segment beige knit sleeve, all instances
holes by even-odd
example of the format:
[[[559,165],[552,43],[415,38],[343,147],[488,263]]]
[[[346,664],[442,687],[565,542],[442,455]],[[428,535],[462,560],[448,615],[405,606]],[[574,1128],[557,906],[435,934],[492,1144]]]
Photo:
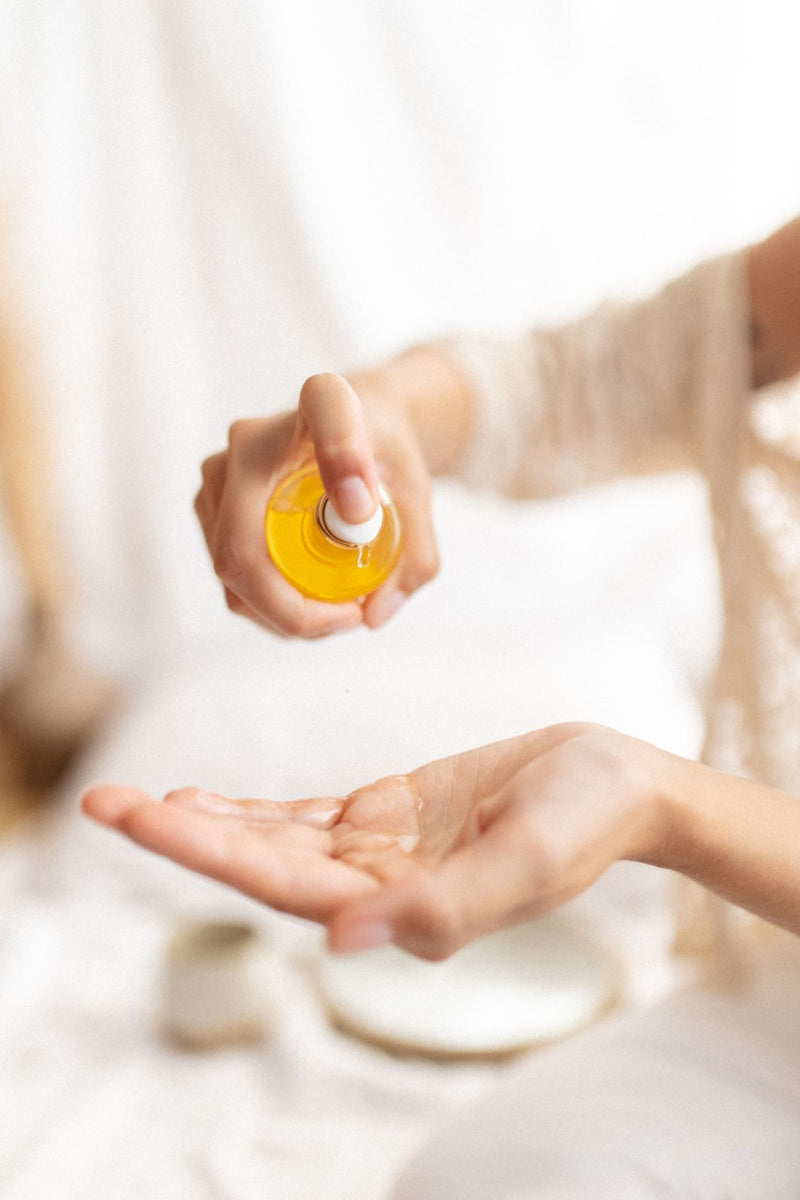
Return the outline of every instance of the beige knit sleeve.
[[[558,327],[533,329],[510,339],[460,335],[439,342],[440,349],[457,363],[469,382],[475,403],[474,437],[458,476],[472,488],[496,490],[513,497],[546,496],[601,482],[622,474],[647,472],[678,465],[700,465],[703,451],[706,389],[712,385],[723,404],[739,410],[745,385],[747,345],[746,278],[742,253],[706,262],[643,301],[604,304],[583,318]]]
[[[607,306],[558,330],[536,330],[512,340],[453,338],[441,346],[462,365],[474,392],[477,416],[474,442],[461,474],[464,481],[517,496],[537,496],[588,484],[666,461],[665,449],[676,452],[675,460],[695,466],[707,479],[721,583],[724,628],[715,676],[706,701],[704,760],[717,768],[757,779],[800,797],[800,380],[754,395],[750,389],[746,253],[706,262],[640,304]],[[731,931],[752,928],[752,919],[682,878],[676,944],[687,949],[717,950],[713,958],[730,963],[739,940]]]
[[[705,262],[646,300],[626,305],[605,305],[584,318],[555,329],[534,330],[511,340],[462,337],[442,342],[443,349],[459,361],[474,391],[477,417],[471,449],[460,473],[465,482],[528,498],[593,484],[633,470],[654,469],[668,461],[694,465],[707,479],[719,565],[724,609],[723,635],[716,676],[707,704],[706,760],[721,769],[747,775],[800,796],[800,393],[798,381],[763,393],[751,394],[746,251]]]

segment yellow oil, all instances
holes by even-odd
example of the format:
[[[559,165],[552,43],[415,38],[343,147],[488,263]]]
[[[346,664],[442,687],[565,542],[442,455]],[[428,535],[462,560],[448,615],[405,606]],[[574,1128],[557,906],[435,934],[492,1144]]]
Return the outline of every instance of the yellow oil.
[[[331,602],[347,602],[364,597],[376,589],[390,574],[398,561],[400,550],[400,524],[394,505],[384,495],[382,527],[374,541],[364,546],[350,546],[332,540],[320,524],[317,514],[324,490],[316,465],[311,465],[289,475],[279,486],[270,499],[266,516],[266,538],[270,557],[289,582],[304,595]]]

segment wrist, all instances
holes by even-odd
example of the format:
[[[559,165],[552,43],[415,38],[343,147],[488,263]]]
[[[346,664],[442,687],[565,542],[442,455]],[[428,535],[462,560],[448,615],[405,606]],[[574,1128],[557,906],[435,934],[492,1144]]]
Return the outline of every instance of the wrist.
[[[430,474],[448,474],[455,469],[466,451],[471,429],[472,401],[467,382],[455,366],[434,348],[423,345],[411,348],[379,367],[348,374],[348,380],[361,399],[367,414],[377,421],[400,420],[416,442]]]
[[[714,789],[708,787],[709,777],[713,772],[702,764],[650,747],[655,756],[649,783],[649,822],[638,859],[653,865],[692,875],[692,865],[699,849],[707,840],[703,829],[713,821],[710,811],[714,798]]]

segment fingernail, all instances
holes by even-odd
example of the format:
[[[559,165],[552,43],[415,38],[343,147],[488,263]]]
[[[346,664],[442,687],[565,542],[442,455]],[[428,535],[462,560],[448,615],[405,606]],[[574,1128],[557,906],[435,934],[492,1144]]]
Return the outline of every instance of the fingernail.
[[[390,944],[392,940],[392,931],[390,925],[383,919],[378,918],[357,923],[337,932],[329,941],[329,947],[332,953],[353,953],[373,949]]]
[[[341,480],[335,489],[334,499],[334,507],[341,518],[346,521],[359,522],[368,520],[376,510],[376,504],[363,480],[358,475],[350,475]]]

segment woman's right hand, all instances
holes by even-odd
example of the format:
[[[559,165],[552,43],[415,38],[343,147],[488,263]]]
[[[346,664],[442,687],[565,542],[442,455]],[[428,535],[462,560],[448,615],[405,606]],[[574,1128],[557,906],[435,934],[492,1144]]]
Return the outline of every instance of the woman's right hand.
[[[267,418],[240,420],[231,425],[227,449],[208,458],[202,465],[202,485],[194,504],[217,575],[222,583],[229,608],[280,635],[316,638],[364,624],[374,629],[386,622],[413,592],[437,573],[438,560],[430,509],[430,477],[416,434],[404,410],[379,395],[379,371],[350,383],[338,374],[314,374],[302,387],[297,411]],[[269,496],[288,472],[313,458],[317,462],[325,489],[342,519],[355,523],[369,518],[377,507],[379,481],[387,487],[401,519],[403,540],[400,562],[388,580],[364,601],[332,604],[305,597],[290,585],[269,557],[263,527]]]

